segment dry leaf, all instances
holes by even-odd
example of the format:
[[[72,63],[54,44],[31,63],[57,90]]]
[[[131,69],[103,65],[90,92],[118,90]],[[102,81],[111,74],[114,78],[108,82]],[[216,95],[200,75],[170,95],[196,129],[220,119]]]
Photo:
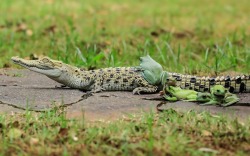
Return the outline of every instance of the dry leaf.
[[[17,25],[16,31],[18,32],[25,31],[27,29],[27,25],[25,23],[21,23]]]
[[[66,128],[60,128],[59,132],[58,133],[60,136],[65,137],[68,135],[68,131],[70,131]]]
[[[29,29],[26,30],[26,35],[28,36],[32,36],[33,35],[33,31]]]
[[[202,147],[204,148],[200,148],[197,150],[205,152],[218,153],[218,151],[210,148]]]
[[[29,142],[31,146],[32,145],[37,145],[39,143],[39,139],[37,138],[30,138]]]
[[[212,136],[212,133],[206,130],[202,130],[201,135],[203,136],[207,136],[205,137],[209,136]]]

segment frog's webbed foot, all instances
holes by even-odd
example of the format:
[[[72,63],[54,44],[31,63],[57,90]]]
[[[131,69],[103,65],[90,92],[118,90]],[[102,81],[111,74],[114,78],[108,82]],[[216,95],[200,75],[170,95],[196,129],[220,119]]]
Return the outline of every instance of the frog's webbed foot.
[[[173,101],[174,102],[178,100],[177,97],[171,97],[167,95],[163,95],[164,98],[169,101]]]
[[[211,101],[204,103],[198,104],[202,106],[211,105],[217,105],[219,103],[217,101],[211,100]]]

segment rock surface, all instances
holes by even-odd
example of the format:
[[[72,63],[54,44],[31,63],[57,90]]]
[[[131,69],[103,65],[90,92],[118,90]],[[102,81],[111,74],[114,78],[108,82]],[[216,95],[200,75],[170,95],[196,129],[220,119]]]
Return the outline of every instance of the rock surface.
[[[84,116],[87,120],[111,120],[120,118],[124,115],[129,115],[146,111],[156,111],[156,105],[160,103],[159,94],[155,94],[133,95],[132,92],[104,92],[95,94],[91,96],[83,92],[76,89],[66,88],[61,87],[61,85],[45,76],[28,70],[6,69],[1,69],[0,72],[0,113],[23,112],[27,108],[34,111],[44,111],[57,106],[64,106],[67,111],[67,115],[69,118],[82,117]],[[206,111],[213,113],[225,114],[234,118],[236,117],[242,120],[246,120],[250,119],[250,109],[249,105],[250,101],[250,94],[245,93],[238,96],[241,98],[240,104],[224,108],[215,106],[200,106],[195,103],[187,102],[183,102],[167,103],[160,108],[165,109],[172,108],[176,110],[185,112],[186,111],[195,110],[199,112]]]

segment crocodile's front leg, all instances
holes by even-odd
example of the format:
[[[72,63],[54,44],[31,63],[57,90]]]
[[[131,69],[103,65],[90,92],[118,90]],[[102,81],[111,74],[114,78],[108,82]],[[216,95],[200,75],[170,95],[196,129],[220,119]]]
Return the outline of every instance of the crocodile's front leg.
[[[91,93],[96,93],[101,92],[105,90],[102,86],[103,82],[103,78],[101,76],[97,76],[95,79],[94,83],[92,84],[90,88],[91,88],[91,92],[90,90]]]
[[[134,81],[134,83],[136,83],[138,87],[133,90],[133,94],[140,94],[141,92],[148,93],[153,93],[157,91],[158,87],[156,86],[150,85],[146,80],[141,77],[136,77]]]

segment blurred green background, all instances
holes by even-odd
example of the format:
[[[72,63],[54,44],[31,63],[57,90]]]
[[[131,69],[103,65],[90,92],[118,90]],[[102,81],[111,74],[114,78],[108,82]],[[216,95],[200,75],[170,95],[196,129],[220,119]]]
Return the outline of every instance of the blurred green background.
[[[49,0],[38,1],[30,0],[1,0],[0,11],[0,67],[16,67],[10,61],[10,56],[18,56],[26,58],[35,54],[39,56],[45,55],[65,62],[73,65],[90,68],[98,68],[112,66],[133,66],[139,64],[139,57],[148,54],[163,65],[165,69],[169,71],[193,74],[214,75],[228,73],[234,71],[246,73],[250,71],[250,66],[248,62],[250,61],[250,1],[246,0],[241,0],[237,1],[233,0],[205,0],[201,1],[197,0],[159,0],[155,1],[133,0],[122,1],[120,0]],[[77,52],[77,47],[79,52],[86,58],[86,62],[81,61]]]

